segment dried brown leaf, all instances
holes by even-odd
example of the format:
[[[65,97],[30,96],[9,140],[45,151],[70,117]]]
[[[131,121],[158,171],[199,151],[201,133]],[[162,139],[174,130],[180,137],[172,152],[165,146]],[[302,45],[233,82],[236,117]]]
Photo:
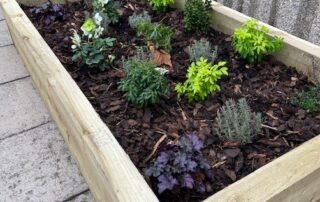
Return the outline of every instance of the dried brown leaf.
[[[160,50],[156,49],[152,43],[149,43],[149,49],[153,55],[154,59],[154,63],[158,66],[165,65],[170,67],[170,71],[171,69],[172,71],[173,67],[171,59],[171,55],[165,51],[164,50]]]

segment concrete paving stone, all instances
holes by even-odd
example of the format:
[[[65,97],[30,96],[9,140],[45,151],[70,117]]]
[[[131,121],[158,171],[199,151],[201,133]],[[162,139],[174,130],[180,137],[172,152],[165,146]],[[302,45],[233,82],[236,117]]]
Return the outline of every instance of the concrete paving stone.
[[[2,9],[0,7],[0,20],[3,20],[4,19],[4,15]]]
[[[76,197],[71,200],[66,201],[68,202],[95,202],[95,201],[90,191],[87,191],[87,192]]]
[[[10,46],[0,47],[0,73],[1,71],[0,78],[0,84],[6,82],[10,81],[27,76],[28,76],[28,73],[21,60],[14,46],[12,45]]]
[[[3,46],[9,45],[13,44],[12,39],[11,39],[9,31],[5,20],[1,21],[0,22],[0,47]]]
[[[56,127],[53,123],[48,123],[28,131],[5,139],[0,142],[0,192],[0,201],[11,202],[44,202],[63,201],[88,189],[86,184],[79,171],[75,162],[72,158],[68,149],[58,131]]]
[[[35,88],[33,87],[32,82],[30,77],[24,79],[15,81],[0,85],[0,140],[5,138],[11,135],[31,128],[47,122],[51,119],[47,110]]]

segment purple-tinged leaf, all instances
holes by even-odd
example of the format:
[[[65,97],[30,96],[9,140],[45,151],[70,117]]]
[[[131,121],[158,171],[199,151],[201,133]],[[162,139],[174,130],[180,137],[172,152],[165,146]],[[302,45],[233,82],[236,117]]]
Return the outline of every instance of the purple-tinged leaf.
[[[187,162],[187,158],[186,154],[181,152],[181,154],[179,151],[175,157],[173,164],[180,168],[182,168],[186,167]]]
[[[169,161],[169,157],[170,157],[168,153],[164,152],[161,152],[157,158],[156,161],[157,164],[165,164]]]
[[[178,184],[177,180],[173,177],[170,175],[171,176],[164,175],[160,175],[158,178],[159,183],[158,184],[158,192],[161,193],[168,189],[168,190],[172,190],[174,186]]]
[[[200,151],[203,147],[203,141],[199,139],[199,137],[194,133],[191,133],[187,134],[188,139],[190,140],[193,146],[196,151]]]
[[[53,4],[52,6],[52,10],[55,12],[59,12],[61,10],[61,6],[57,4]]]
[[[200,184],[197,186],[197,190],[198,192],[203,194],[203,192],[204,194],[206,190],[204,184],[200,183],[202,184]]]
[[[182,186],[187,188],[189,189],[193,189],[194,185],[194,181],[191,175],[187,173],[188,174],[184,174],[182,178]]]
[[[48,16],[47,19],[46,17],[44,21],[45,25],[49,25],[51,22],[51,20]]]
[[[187,171],[192,171],[190,172],[195,171],[196,168],[198,164],[194,161],[193,160],[189,160],[188,162],[187,160]]]

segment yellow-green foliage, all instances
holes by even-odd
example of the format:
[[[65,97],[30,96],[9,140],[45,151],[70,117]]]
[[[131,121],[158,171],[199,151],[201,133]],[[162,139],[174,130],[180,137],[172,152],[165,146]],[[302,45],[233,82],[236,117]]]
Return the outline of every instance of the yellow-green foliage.
[[[163,12],[167,10],[166,9],[168,8],[168,6],[174,3],[174,0],[149,0],[149,2],[153,9],[159,12]]]
[[[206,99],[210,95],[215,92],[220,90],[220,86],[216,82],[224,75],[228,75],[228,70],[225,66],[227,62],[220,62],[216,65],[212,65],[208,60],[201,57],[196,63],[192,63],[188,70],[187,79],[184,84],[180,84],[180,83],[176,86],[176,90],[178,94],[178,97],[180,97],[184,94],[188,98],[189,102],[198,101],[202,101]]]
[[[232,44],[234,48],[240,55],[244,59],[245,59],[250,63],[256,63],[262,60],[265,55],[273,53],[279,51],[283,46],[283,39],[279,37],[270,37],[267,35],[269,31],[266,26],[259,27],[257,20],[252,19],[248,21],[240,28],[236,29],[234,33],[233,38]]]

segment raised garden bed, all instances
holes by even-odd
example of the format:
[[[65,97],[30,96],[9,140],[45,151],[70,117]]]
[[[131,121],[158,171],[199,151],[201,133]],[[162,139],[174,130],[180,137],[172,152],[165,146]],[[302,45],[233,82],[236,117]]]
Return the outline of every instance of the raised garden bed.
[[[63,135],[97,201],[154,201],[158,200],[140,174],[147,165],[144,161],[151,152],[157,141],[166,133],[167,137],[163,144],[188,131],[196,131],[205,142],[203,153],[209,160],[212,167],[213,177],[206,180],[206,194],[201,194],[187,190],[179,190],[182,194],[175,195],[168,191],[158,197],[163,201],[200,201],[205,199],[215,201],[301,201],[316,200],[320,198],[319,184],[320,138],[315,136],[320,132],[318,115],[311,115],[288,103],[288,98],[310,85],[305,76],[269,57],[257,65],[248,69],[245,62],[239,59],[232,49],[229,36],[213,30],[206,35],[184,32],[181,12],[173,9],[166,13],[159,15],[153,14],[152,21],[160,21],[175,28],[176,36],[173,41],[172,60],[175,70],[168,76],[171,89],[178,82],[184,81],[187,68],[191,62],[184,50],[191,43],[193,38],[207,37],[212,44],[219,46],[218,61],[223,60],[228,62],[229,76],[221,80],[220,85],[222,90],[203,103],[191,104],[184,100],[178,101],[174,92],[163,98],[158,106],[144,108],[128,103],[122,93],[117,87],[117,83],[124,74],[121,61],[115,63],[117,68],[103,72],[87,69],[71,61],[70,36],[72,35],[71,28],[79,29],[84,19],[84,7],[78,3],[66,8],[68,12],[75,13],[70,19],[44,28],[35,18],[31,18],[49,45],[49,47],[15,1],[2,1],[1,5],[4,10],[11,34],[17,48]],[[213,135],[213,121],[217,110],[229,97],[234,98],[246,97],[254,111],[262,112],[265,123],[274,129],[264,128],[262,135],[257,138],[255,143],[244,146],[230,145]],[[320,48],[312,44],[269,26],[272,35],[284,36],[285,46],[275,57],[286,65],[296,67],[307,75],[311,81],[317,82],[319,77]],[[127,17],[133,13],[129,9],[125,9],[118,25],[110,27],[109,34],[123,44],[114,45],[115,58],[134,56],[134,44],[140,45],[144,43],[127,24]],[[229,34],[247,20],[246,16],[216,3],[213,3],[214,29]],[[142,12],[146,7],[145,3],[129,1]],[[314,138],[292,151],[291,149],[312,138]],[[106,126],[104,122],[109,126],[120,145]],[[59,59],[70,72],[66,72]],[[179,2],[176,6],[180,7],[184,4]],[[288,154],[276,158],[288,151]],[[73,79],[79,84],[80,90]],[[88,97],[89,102],[81,91]],[[101,120],[95,111],[99,113]],[[215,195],[208,197],[218,191]]]

